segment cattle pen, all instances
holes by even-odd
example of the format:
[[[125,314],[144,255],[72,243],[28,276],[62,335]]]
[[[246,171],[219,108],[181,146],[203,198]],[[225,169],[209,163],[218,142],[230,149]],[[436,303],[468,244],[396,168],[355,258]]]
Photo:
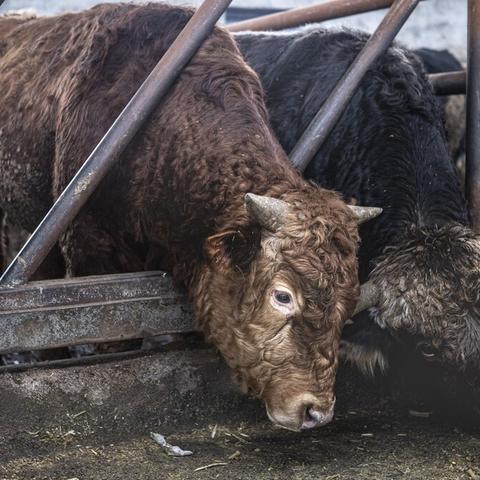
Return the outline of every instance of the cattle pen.
[[[480,436],[464,421],[460,432],[455,424],[432,421],[431,412],[408,411],[406,416],[381,396],[383,386],[367,387],[349,370],[340,373],[339,410],[334,425],[298,437],[294,434],[266,425],[258,404],[241,396],[233,385],[221,359],[204,345],[193,324],[192,311],[185,294],[163,270],[51,280],[30,281],[39,266],[168,91],[229,6],[231,0],[205,0],[167,51],[0,278],[0,356],[17,352],[60,350],[79,345],[100,345],[125,341],[126,350],[0,366],[0,436],[6,448],[0,447],[0,479],[47,478],[94,479],[107,478],[282,478],[287,474],[297,479],[402,478],[480,479]],[[436,0],[328,0],[318,5],[298,8],[228,25],[230,31],[280,30],[360,13],[388,8],[383,21],[342,77],[288,157],[302,173],[335,126],[369,68],[387,49],[419,3]],[[466,95],[467,117],[465,190],[474,232],[480,233],[480,0],[468,0],[468,58],[466,71],[430,74],[431,85],[438,96]],[[147,435],[150,430],[168,434],[168,439],[195,452],[190,458],[181,459],[164,456]],[[366,287],[360,311],[372,305],[376,297]]]

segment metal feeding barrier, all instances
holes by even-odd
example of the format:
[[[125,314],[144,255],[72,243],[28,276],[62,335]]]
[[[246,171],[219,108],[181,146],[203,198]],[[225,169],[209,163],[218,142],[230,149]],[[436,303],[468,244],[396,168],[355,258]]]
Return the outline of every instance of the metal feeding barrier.
[[[327,138],[347,106],[369,68],[381,54],[386,51],[405,22],[418,4],[420,0],[395,0],[382,21],[350,66],[337,83],[334,89],[317,113],[290,154],[291,161],[299,170],[303,172]]]
[[[244,31],[251,30],[255,31],[266,30],[279,30],[297,27],[304,24],[313,23],[336,19],[355,14],[365,13],[390,7],[396,2],[393,0],[359,0],[355,1],[339,0],[329,0],[317,5],[297,8],[256,18],[235,23],[228,26],[230,31]]]
[[[394,4],[394,0],[360,0],[356,1],[336,0],[329,0],[318,5],[296,8],[283,12],[275,13],[252,19],[242,21],[229,25],[228,29],[233,32],[244,31],[279,30],[297,27],[304,24],[320,22],[336,19],[356,14],[369,12],[389,7]],[[466,94],[466,75],[464,71],[451,73],[440,73],[429,76],[436,94],[441,95]]]
[[[0,338],[0,353],[51,348],[87,343],[97,343],[193,331],[192,315],[184,294],[175,288],[169,276],[161,272],[143,272],[26,283],[53,246],[139,129],[209,34],[232,0],[205,0],[94,150],[0,279],[0,321],[3,329]],[[298,26],[307,22],[323,20],[390,7],[384,19],[332,92],[293,151],[290,159],[302,170],[320,147],[337,121],[370,65],[385,51],[420,0],[331,0],[320,5],[275,14],[231,25],[229,30],[252,29],[274,29]],[[468,136],[467,141],[467,188],[474,226],[478,231],[480,212],[480,144],[480,43],[480,0],[469,0]],[[436,90],[447,94],[460,92],[465,83],[462,71],[431,77]],[[66,360],[51,364],[72,364]]]

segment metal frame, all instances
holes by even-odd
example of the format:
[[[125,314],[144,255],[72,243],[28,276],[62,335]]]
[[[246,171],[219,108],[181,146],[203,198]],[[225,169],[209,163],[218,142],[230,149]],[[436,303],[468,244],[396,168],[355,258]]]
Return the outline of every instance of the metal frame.
[[[290,154],[290,160],[300,171],[304,171],[321,146],[325,142],[335,125],[347,106],[369,68],[377,60],[380,55],[386,51],[405,22],[418,4],[420,0],[395,0],[382,21],[350,66],[340,79],[332,92],[317,113]]]
[[[194,330],[189,308],[183,293],[176,290],[168,276],[159,272],[152,272],[59,280],[11,286],[26,281],[98,184],[145,119],[174,81],[183,67],[199,47],[230,2],[226,0],[206,0],[193,17],[92,154],[2,277],[0,291],[0,321],[2,325],[0,352],[19,351],[63,346],[81,343],[110,341],[176,332],[188,332]],[[311,154],[326,136],[347,103],[343,97],[347,91],[350,96],[369,66],[388,46],[419,0],[360,0],[353,2],[346,0],[332,0],[318,6],[267,16],[259,23],[258,19],[248,21],[273,29],[271,21],[279,22],[279,15],[284,15],[280,28],[383,8],[394,3],[384,20],[342,79],[340,83],[327,101],[331,107],[328,118],[317,115],[320,126],[312,127],[315,132],[321,129],[323,137],[314,139],[314,146],[307,149]],[[480,26],[477,7],[480,0],[469,0],[470,12],[469,72],[468,99],[478,92],[480,69],[477,30]],[[479,109],[478,100],[469,110],[469,135],[468,164],[478,161],[480,151],[478,129]],[[449,91],[454,83],[459,90],[463,81],[458,74],[442,74],[434,77],[432,82],[437,91]],[[297,152],[293,158],[305,165],[307,156]],[[230,26],[232,31],[245,28],[246,21]],[[307,19],[298,16],[298,12],[309,15]],[[119,132],[125,132],[127,137],[122,139]],[[59,225],[53,225],[58,219]]]
[[[476,233],[480,233],[480,0],[468,0],[468,41],[467,64],[467,126],[466,149],[466,194],[469,206],[473,229]]]

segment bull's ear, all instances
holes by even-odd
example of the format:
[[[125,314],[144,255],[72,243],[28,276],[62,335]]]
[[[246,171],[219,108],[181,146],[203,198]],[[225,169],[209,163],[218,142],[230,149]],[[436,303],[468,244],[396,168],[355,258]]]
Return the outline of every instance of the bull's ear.
[[[206,239],[204,249],[207,256],[213,267],[225,271],[233,269],[244,272],[246,271],[260,248],[260,232],[256,229],[244,230],[228,230],[211,236]]]

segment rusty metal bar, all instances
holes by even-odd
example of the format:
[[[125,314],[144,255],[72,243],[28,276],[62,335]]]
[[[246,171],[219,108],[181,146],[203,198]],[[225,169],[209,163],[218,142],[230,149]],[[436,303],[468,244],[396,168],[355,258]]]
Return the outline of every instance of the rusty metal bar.
[[[373,63],[389,46],[420,0],[396,0],[389,10],[379,26],[366,43],[364,47],[341,78],[308,127],[290,154],[291,162],[301,171],[303,172],[328,136],[345,109],[367,71]]]
[[[436,95],[449,95],[466,94],[466,72],[462,70],[460,71],[431,74],[428,77]]]
[[[472,223],[472,228],[476,233],[480,233],[480,0],[468,0],[468,42],[467,65],[467,100],[466,98],[467,112],[466,153],[466,192]]]
[[[36,270],[65,229],[73,219],[151,113],[172,85],[182,70],[210,33],[217,21],[231,2],[231,0],[205,0],[133,97],[58,199],[0,279],[0,285],[12,285],[26,282]]]
[[[155,346],[154,348],[142,346],[122,351],[115,352],[101,353],[83,356],[45,360],[41,360],[30,362],[24,362],[12,364],[0,365],[0,374],[8,372],[16,372],[34,369],[57,368],[64,368],[72,366],[81,366],[121,361],[129,359],[148,356],[180,350],[195,349],[206,349],[211,348],[203,340],[203,336],[197,332],[183,332],[176,335],[177,339],[173,342],[159,347]],[[192,339],[195,334],[196,340],[192,343]]]
[[[60,368],[65,368],[75,366],[82,366],[99,364],[109,362],[115,362],[145,356],[151,356],[158,352],[143,350],[133,350],[131,351],[113,353],[109,353],[80,357],[41,361],[29,363],[24,363],[4,365],[0,365],[0,376],[2,373],[15,372],[20,372],[35,369]]]
[[[304,24],[324,21],[386,8],[390,7],[395,2],[392,0],[330,0],[318,5],[303,7],[264,16],[231,24],[227,27],[230,31],[263,30],[278,30],[296,27]]]
[[[11,288],[1,289],[0,320],[0,353],[5,353],[62,347],[77,344],[110,342],[150,336],[193,331],[191,310],[184,293],[174,288],[171,278],[163,272],[144,272],[140,273],[121,274],[34,282]]]

